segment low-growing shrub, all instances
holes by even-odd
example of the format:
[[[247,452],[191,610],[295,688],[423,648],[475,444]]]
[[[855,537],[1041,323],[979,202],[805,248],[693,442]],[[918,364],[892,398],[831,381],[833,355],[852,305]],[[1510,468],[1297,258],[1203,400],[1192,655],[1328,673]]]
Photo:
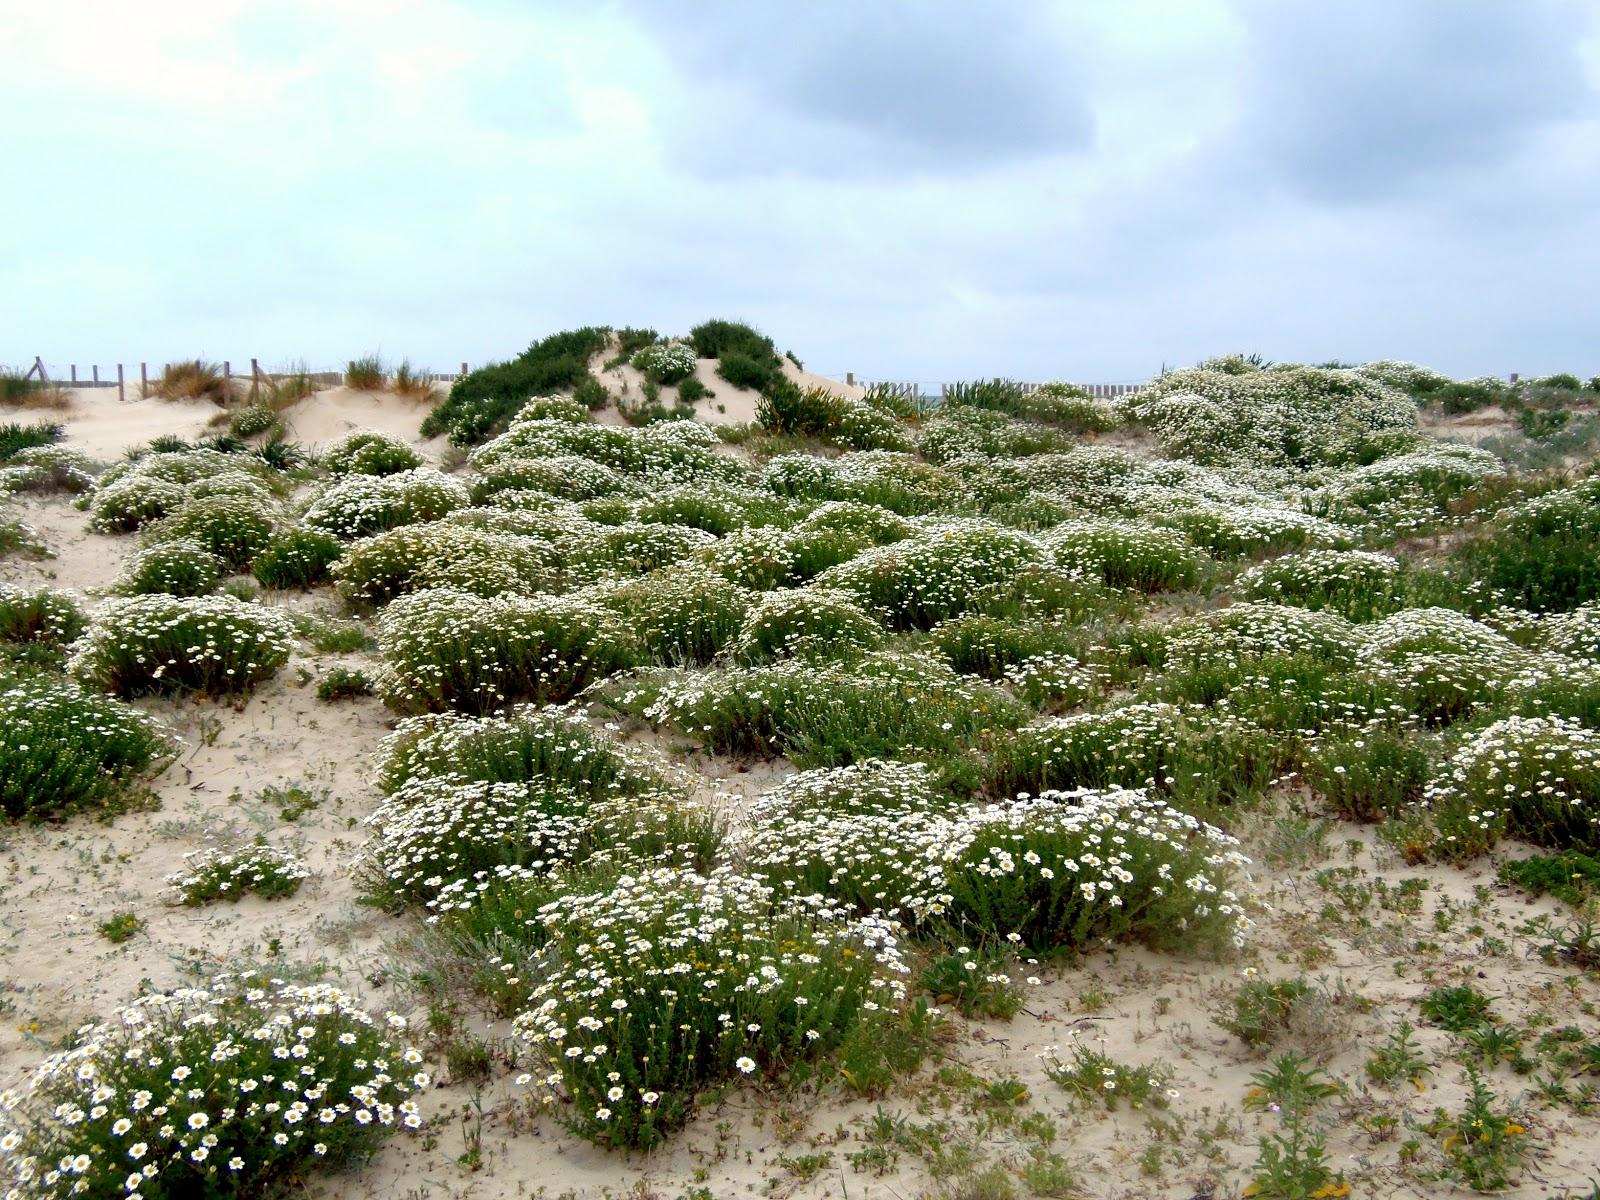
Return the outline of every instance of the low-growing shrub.
[[[377,627],[384,666],[377,682],[385,702],[399,712],[460,711],[466,713],[488,713],[520,701],[562,702],[575,696],[593,682],[633,662],[636,648],[617,616],[598,604],[574,597],[516,596],[484,598],[455,589],[435,589],[398,598],[384,612]]]
[[[554,552],[543,540],[436,522],[422,525],[406,525],[353,542],[329,571],[344,599],[355,607],[378,607],[401,595],[430,588],[447,587],[481,596],[534,592],[552,576]]]
[[[1501,836],[1515,837],[1554,849],[1600,853],[1600,733],[1557,715],[1545,718],[1513,717],[1498,721],[1466,737],[1422,799],[1439,831],[1438,854],[1451,859],[1467,858],[1491,848]]]
[[[1297,1006],[1313,994],[1313,988],[1305,979],[1297,977],[1284,980],[1250,979],[1236,989],[1231,999],[1230,1010],[1216,1018],[1216,1023],[1248,1045],[1257,1048],[1271,1044],[1288,1031]]]
[[[710,662],[739,632],[750,604],[749,594],[736,584],[695,564],[680,564],[610,588],[598,595],[599,602],[616,612],[650,658],[667,665]]]
[[[191,597],[209,594],[216,590],[224,573],[223,564],[207,545],[193,538],[176,537],[149,546],[130,557],[114,589],[121,595],[165,594],[180,597]]]
[[[346,541],[375,534],[400,526],[434,521],[471,502],[465,485],[431,468],[425,467],[384,476],[353,475],[333,484],[315,500],[302,517],[304,526],[330,533]]]
[[[95,613],[87,633],[74,645],[69,669],[86,682],[124,696],[193,690],[210,696],[246,691],[275,674],[289,658],[293,625],[283,613],[226,596],[183,598],[161,595],[149,595],[109,601]]]
[[[184,869],[168,876],[165,882],[183,905],[196,907],[218,900],[237,902],[248,892],[269,900],[294,895],[310,873],[305,863],[289,851],[273,846],[258,838],[254,843],[230,848],[212,846],[186,853]]]
[[[185,488],[178,483],[141,474],[136,474],[104,482],[94,491],[90,505],[91,528],[107,533],[128,532],[157,519],[178,508],[186,498]]]
[[[270,406],[263,404],[252,404],[235,412],[229,422],[228,429],[232,436],[243,439],[267,433],[277,425],[277,415]]]
[[[1039,537],[1059,565],[1089,577],[1099,576],[1107,586],[1148,592],[1169,591],[1193,586],[1200,578],[1204,558],[1180,531],[1105,519],[1063,522]]]
[[[335,667],[318,682],[316,695],[321,702],[332,702],[375,694],[375,688],[370,678],[361,670],[344,667]]]
[[[429,1085],[419,1052],[392,1039],[407,1023],[396,1013],[379,1022],[335,987],[227,977],[207,987],[144,995],[103,1024],[79,1028],[70,1047],[35,1067],[13,1105],[0,1112],[0,1145],[6,1145],[5,1170],[18,1195],[142,1196],[148,1200],[270,1194],[318,1163],[338,1164],[367,1157],[394,1131],[423,1124],[412,1096]]]
[[[589,359],[606,348],[608,335],[599,328],[589,327],[554,334],[532,344],[523,354],[512,360],[477,369],[455,380],[447,397],[425,418],[420,431],[425,438],[447,433],[454,444],[465,447],[484,441],[505,424],[531,396],[539,397],[575,387],[589,372]]]
[[[11,584],[0,584],[0,641],[19,644],[38,644],[61,647],[67,645],[81,634],[86,626],[86,620],[76,600],[67,593],[46,588],[28,590]]]
[[[43,445],[18,450],[0,469],[0,492],[70,493],[75,495],[90,491],[94,486],[99,464],[84,452],[60,445]]]
[[[878,622],[860,608],[851,595],[818,588],[771,591],[760,597],[746,615],[734,648],[739,658],[753,662],[788,656],[848,656],[852,651],[870,648],[883,639],[884,632]]]
[[[255,556],[269,542],[274,526],[274,514],[268,506],[258,501],[238,496],[218,495],[193,498],[189,499],[146,531],[146,538],[151,543],[173,540],[195,541],[210,551],[225,567],[235,570],[247,569]]]
[[[71,682],[35,677],[13,683],[0,692],[0,808],[7,819],[55,819],[114,798],[121,790],[156,766],[171,750],[170,741],[147,715],[117,701],[85,691]]]
[[[586,1140],[617,1147],[650,1147],[688,1120],[701,1088],[825,1055],[881,1010],[898,1008],[906,969],[890,926],[873,920],[847,921],[817,899],[774,914],[771,891],[754,880],[733,875],[703,876],[683,869],[659,868],[625,876],[607,891],[559,897],[536,914],[550,935],[544,951],[522,971],[540,980],[516,1023],[517,1032],[548,1073],[535,1075],[557,1118]],[[607,937],[590,937],[590,929],[606,929]]]
[[[1304,552],[1269,561],[1246,572],[1235,581],[1235,588],[1245,599],[1286,604],[1314,610],[1331,609],[1356,622],[1375,620],[1404,605],[1404,583],[1399,562],[1389,555],[1367,552],[1322,549]]]
[[[1421,800],[1436,768],[1428,748],[1413,734],[1401,728],[1378,725],[1332,734],[1317,740],[1305,757],[1303,773],[1306,783],[1345,821],[1376,822],[1404,814]]]
[[[280,531],[271,537],[257,555],[252,565],[252,573],[262,586],[277,589],[308,589],[328,580],[331,568],[345,554],[345,545],[337,536],[320,530],[296,527]]]
[[[0,424],[0,464],[10,464],[19,452],[31,448],[49,446],[62,440],[65,435],[64,425],[52,422],[38,422],[26,425],[14,422]]]
[[[1502,602],[1537,611],[1564,611],[1600,598],[1600,480],[1589,480],[1569,488],[1545,493],[1503,510],[1459,550],[1461,561]]]
[[[1550,894],[1573,906],[1581,905],[1600,891],[1600,858],[1572,851],[1552,855],[1534,855],[1527,858],[1510,860],[1500,864],[1497,874],[1501,882],[1517,886],[1534,895]]]
[[[413,470],[425,464],[422,456],[398,439],[374,431],[353,431],[338,439],[322,452],[319,460],[329,471],[337,475],[357,474],[383,476]]]
[[[694,373],[698,357],[693,347],[681,342],[662,342],[642,348],[632,357],[632,365],[647,377],[658,384],[668,386],[679,384]]]

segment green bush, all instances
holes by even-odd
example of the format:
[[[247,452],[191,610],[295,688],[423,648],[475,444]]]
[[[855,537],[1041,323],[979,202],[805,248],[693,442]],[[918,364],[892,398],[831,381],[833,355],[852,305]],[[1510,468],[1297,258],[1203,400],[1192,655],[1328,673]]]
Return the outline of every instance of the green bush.
[[[823,907],[773,912],[771,891],[753,879],[724,874],[707,878],[683,869],[659,868],[623,877],[610,891],[562,896],[539,913],[550,938],[543,952],[523,969],[539,979],[516,1023],[517,1033],[541,1064],[548,1096],[570,1099],[552,1110],[573,1132],[599,1145],[650,1148],[690,1117],[698,1091],[710,1085],[792,1066],[830,1052],[879,1009],[898,1009],[904,966],[892,933],[882,925],[847,922]],[[594,990],[596,978],[607,980],[603,995]],[[593,928],[605,928],[609,937],[590,937]],[[765,980],[758,988],[744,983],[751,976]],[[663,978],[683,981],[664,988]]]
[[[383,476],[413,470],[425,464],[422,456],[398,439],[374,431],[354,431],[338,439],[321,453],[321,464],[336,475],[358,474]]]
[[[1181,532],[1127,522],[1102,519],[1067,521],[1048,531],[1039,539],[1062,567],[1091,578],[1099,576],[1107,586],[1148,592],[1171,591],[1194,586],[1199,581],[1205,559]]]
[[[87,691],[70,682],[38,677],[17,681],[0,692],[0,808],[8,820],[56,819],[115,798],[123,789],[158,766],[173,748],[169,740],[148,716],[122,703]]]
[[[63,647],[78,637],[86,628],[86,620],[76,600],[67,593],[44,588],[29,590],[10,584],[0,584],[0,641],[17,644],[33,644]]]
[[[229,421],[229,431],[232,436],[242,439],[267,433],[277,425],[277,416],[272,408],[264,404],[252,404],[236,412]]]
[[[268,506],[256,500],[238,496],[216,495],[189,499],[146,531],[147,544],[179,540],[197,542],[211,553],[227,568],[235,570],[247,569],[257,553],[267,545],[274,527],[274,514]]]
[[[110,601],[95,614],[87,633],[74,646],[69,669],[84,681],[123,696],[193,691],[212,696],[246,691],[275,674],[288,659],[293,627],[283,613],[226,596],[181,598],[164,595],[148,595]]]
[[[1461,562],[1502,602],[1537,611],[1565,611],[1600,598],[1600,480],[1592,480],[1535,497],[1502,511],[1460,550]]]
[[[332,534],[309,528],[291,528],[272,535],[252,564],[252,573],[262,586],[277,589],[308,589],[328,580],[331,568],[345,553],[345,544]]]
[[[94,1197],[142,1196],[148,1200],[274,1194],[318,1164],[366,1160],[391,1133],[423,1123],[412,1097],[430,1084],[417,1050],[391,1039],[406,1023],[393,1013],[384,1025],[333,986],[225,976],[208,987],[144,995],[103,1023],[78,1029],[69,1048],[49,1057],[33,1071],[14,1109],[0,1114],[0,1143],[9,1146],[4,1168],[20,1195],[50,1195],[39,1185],[54,1174],[62,1192]],[[264,1082],[284,1077],[292,1061],[291,1097]]]
[[[870,649],[884,637],[883,628],[848,595],[817,588],[771,591],[758,599],[744,619],[734,650],[742,660],[755,662],[787,656],[822,657],[845,657],[855,650]]]
[[[116,592],[123,595],[164,594],[180,597],[192,597],[210,594],[216,590],[224,573],[223,563],[204,543],[192,538],[182,537],[156,543],[130,557],[115,587]]]
[[[1390,555],[1362,551],[1312,550],[1264,563],[1242,574],[1235,583],[1236,590],[1246,599],[1294,605],[1312,610],[1333,609],[1352,621],[1370,621],[1405,606],[1404,585],[1400,564]]]
[[[237,902],[248,892],[269,900],[294,895],[310,873],[305,864],[290,852],[270,845],[259,837],[254,843],[232,848],[212,846],[185,854],[185,868],[167,877],[168,885],[185,906],[196,907],[218,900]]]
[[[358,608],[382,606],[398,596],[430,588],[446,587],[483,596],[536,591],[551,575],[556,553],[541,539],[500,533],[437,522],[420,525],[405,525],[352,543],[344,556],[329,571],[345,601]]]
[[[523,354],[514,359],[475,370],[455,381],[448,396],[422,422],[421,433],[427,438],[447,433],[454,445],[465,446],[482,442],[504,426],[530,396],[541,396],[575,387],[588,375],[590,358],[606,349],[607,333],[600,328],[589,327],[554,334],[532,344]]]
[[[41,422],[25,425],[13,422],[0,424],[0,464],[9,464],[19,452],[31,448],[51,445],[60,441],[65,435],[64,427],[58,423]]]
[[[375,688],[369,677],[361,670],[344,667],[335,667],[319,681],[316,694],[319,701],[331,703],[347,699],[375,694]]]
[[[719,358],[717,374],[735,387],[758,390],[766,388],[782,377],[776,359],[765,359],[741,350],[731,349],[724,352]]]
[[[600,602],[617,614],[652,660],[669,665],[710,662],[739,632],[750,604],[749,594],[739,586],[695,564],[679,564],[615,586],[599,596]]]
[[[692,346],[679,342],[667,342],[654,344],[641,349],[633,356],[632,365],[648,378],[659,385],[670,386],[679,384],[693,374],[696,368],[696,351]]]
[[[543,703],[567,701],[595,681],[633,662],[637,647],[615,614],[595,603],[574,597],[508,596],[485,598],[454,589],[440,588],[404,596],[391,603],[378,622],[379,643],[385,665],[377,683],[385,702],[397,711],[487,713],[521,701]]]
[[[309,507],[301,520],[306,527],[329,533],[347,541],[402,526],[437,520],[471,501],[465,485],[433,469],[425,467],[386,476],[350,475],[329,487]]]

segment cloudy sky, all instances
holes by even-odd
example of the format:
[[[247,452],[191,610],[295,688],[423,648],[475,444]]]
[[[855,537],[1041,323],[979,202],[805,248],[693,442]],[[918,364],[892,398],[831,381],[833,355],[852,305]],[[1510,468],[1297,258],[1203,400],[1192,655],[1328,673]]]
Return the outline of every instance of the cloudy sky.
[[[750,319],[823,373],[937,381],[985,374],[1123,382],[1230,349],[1288,359],[1410,358],[1456,374],[1600,370],[1600,5],[1591,0],[1132,0],[1048,4],[1017,0],[862,0],[538,3],[525,0],[103,0],[1,1],[0,362],[131,362],[193,356],[331,365],[368,350],[438,368],[512,355],[538,335],[590,322],[679,331],[710,315]]]

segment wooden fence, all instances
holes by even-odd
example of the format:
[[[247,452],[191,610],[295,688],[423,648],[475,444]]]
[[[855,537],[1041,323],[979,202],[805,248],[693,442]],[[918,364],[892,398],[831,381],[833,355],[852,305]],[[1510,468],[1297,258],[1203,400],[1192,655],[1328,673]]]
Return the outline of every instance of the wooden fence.
[[[119,401],[127,398],[127,387],[132,383],[132,369],[121,363],[109,364],[104,379],[99,364],[87,364],[88,377],[80,377],[79,364],[69,363],[64,375],[58,366],[53,370],[37,356],[25,376],[71,388],[117,388]],[[278,382],[302,373],[319,385],[335,386],[343,382],[345,372],[338,369],[314,371],[262,371],[257,358],[250,358],[248,371],[234,372],[232,360],[222,360],[221,369],[224,379],[237,379],[246,384]],[[139,396],[147,391],[152,377],[158,380],[171,363],[164,363],[152,370],[151,364],[141,361],[138,365]],[[459,375],[455,373],[424,372],[423,376],[434,382],[452,383]],[[467,362],[461,362],[459,374],[466,374],[469,368]]]
[[[910,401],[920,409],[928,409],[942,405],[953,388],[961,385],[949,383],[930,383],[907,381],[857,379],[853,372],[847,374],[845,382],[871,388],[879,388]],[[1089,383],[1076,385],[1087,391],[1093,398],[1112,399],[1139,391],[1146,385],[1135,383]],[[1043,384],[1037,382],[1008,381],[1024,395],[1035,393]]]

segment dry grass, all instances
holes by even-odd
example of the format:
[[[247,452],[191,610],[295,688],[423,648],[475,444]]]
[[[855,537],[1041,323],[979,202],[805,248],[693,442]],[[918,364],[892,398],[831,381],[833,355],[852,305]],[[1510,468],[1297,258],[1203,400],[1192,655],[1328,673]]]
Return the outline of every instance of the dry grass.
[[[379,357],[375,355],[369,355],[350,361],[347,366],[344,379],[345,386],[353,389],[372,391],[381,390],[387,385],[387,374]]]
[[[70,407],[70,397],[66,389],[55,383],[27,378],[21,371],[8,368],[0,370],[0,403],[24,409],[65,409]]]
[[[219,365],[200,359],[166,364],[160,378],[146,386],[145,395],[167,400],[206,399],[220,406],[227,406],[234,397],[230,380],[225,378]]]
[[[409,361],[403,361],[394,370],[391,385],[395,393],[403,398],[420,401],[432,401],[435,397],[435,387],[429,371],[412,367]]]
[[[282,371],[252,383],[250,398],[252,403],[262,404],[278,412],[311,395],[318,389],[318,383],[303,361],[289,363]]]

